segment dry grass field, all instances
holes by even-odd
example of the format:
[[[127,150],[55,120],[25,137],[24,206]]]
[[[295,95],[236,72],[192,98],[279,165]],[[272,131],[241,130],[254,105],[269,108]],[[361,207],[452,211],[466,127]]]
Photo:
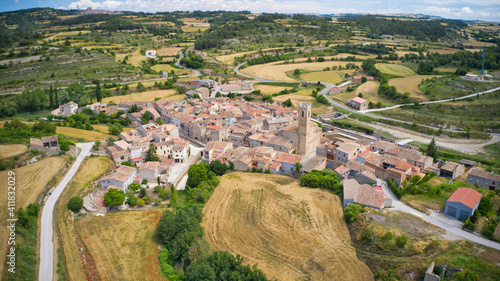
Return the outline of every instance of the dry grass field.
[[[254,85],[255,90],[260,90],[262,94],[269,94],[278,93],[283,90],[287,89],[289,90],[293,88],[291,87],[274,86],[266,85]]]
[[[193,74],[193,72],[185,69],[176,68],[172,66],[169,64],[158,64],[151,67],[152,69],[153,70],[158,72],[163,71],[168,71],[170,74],[170,71],[174,70],[176,75],[189,75]]]
[[[57,33],[51,36],[44,39],[42,40],[47,40],[60,39],[67,38],[65,37],[77,35],[81,32],[83,34],[90,33],[90,31],[88,30],[83,30],[81,31],[66,31]]]
[[[315,72],[310,72],[305,74],[301,74],[300,76],[301,80],[306,81],[318,81],[330,83],[335,84],[341,83],[342,82],[342,78],[338,71],[319,71]]]
[[[169,89],[171,90],[157,90],[144,92],[125,95],[121,95],[109,97],[104,98],[102,102],[105,103],[112,101],[116,103],[123,101],[154,101],[154,99],[158,97],[164,99],[176,99],[181,100],[186,96],[183,94],[177,94],[176,90]]]
[[[23,154],[28,151],[28,147],[26,145],[18,144],[12,144],[8,145],[0,145],[0,159],[4,159],[9,158]]]
[[[74,128],[66,127],[59,127],[59,125],[56,129],[56,133],[58,134],[62,134],[69,137],[77,138],[81,138],[85,140],[86,141],[102,141],[114,136],[109,134],[95,131],[92,131]]]
[[[461,50],[457,49],[450,49],[446,48],[448,49],[429,49],[429,52],[433,53],[437,53],[436,52],[440,54],[453,54]]]
[[[394,103],[389,100],[385,99],[381,97],[377,94],[377,90],[379,86],[379,81],[367,81],[351,92],[346,92],[339,94],[329,96],[330,98],[338,100],[344,103],[348,100],[352,98],[357,97],[359,93],[362,93],[363,98],[374,103],[382,102],[384,106],[394,105]]]
[[[291,98],[292,104],[292,108],[298,108],[298,104],[302,102],[307,102],[311,103],[312,113],[319,114],[324,114],[332,112],[333,106],[328,106],[324,104],[317,102],[314,97],[311,96],[313,89],[302,89],[295,93],[273,97],[273,100],[280,101],[284,101]]]
[[[422,82],[424,80],[429,78],[438,77],[442,77],[442,75],[418,75],[409,77],[389,79],[389,86],[395,86],[398,92],[403,93],[407,92],[410,93],[410,98],[419,101],[429,101],[428,97],[424,96],[419,90],[418,87]]]
[[[35,163],[19,168],[12,170],[15,172],[16,190],[16,210],[20,208],[24,208],[31,203],[34,203],[40,194],[45,188],[48,183],[58,174],[59,174],[67,161],[65,157],[49,157]],[[7,206],[8,179],[9,181],[8,171],[1,171],[0,174],[0,191],[2,195],[2,200],[0,200],[0,223],[2,226],[6,226],[8,217]],[[5,227],[0,227],[0,254],[0,272],[4,272],[3,268],[5,265],[5,253],[8,245],[6,239],[9,230]]]
[[[181,47],[164,47],[158,50],[157,51],[157,55],[160,56],[174,56],[178,53],[184,48]]]
[[[115,61],[119,61],[124,59],[127,55],[132,55],[128,58],[128,62],[132,65],[138,67],[139,67],[142,65],[142,61],[144,61],[148,59],[147,57],[141,54],[141,48],[137,48],[133,53],[125,54],[116,54],[115,59]]]
[[[245,55],[254,54],[258,53],[260,51],[249,51],[247,52],[241,52],[224,55],[216,56],[215,59],[227,65],[232,65],[234,64],[234,60],[236,57],[240,57]],[[262,51],[267,51],[277,49],[282,49],[281,47],[278,47],[274,48],[270,48],[262,49]]]
[[[101,280],[166,280],[160,272],[160,267],[158,257],[158,244],[155,239],[155,229],[157,223],[163,214],[161,210],[149,210],[147,211],[129,211],[113,213],[109,213],[102,217],[95,216],[83,219],[78,222],[77,231],[94,261]]]
[[[270,278],[276,278],[280,280],[373,280],[373,275],[367,266],[358,259],[345,223],[340,198],[323,190],[300,187],[297,180],[290,177],[275,175],[256,175],[248,173],[236,172],[224,175],[219,185],[203,210],[204,216],[202,224],[205,230],[205,238],[213,250],[226,250],[244,258],[244,262],[251,265],[256,264]]]
[[[300,69],[310,71],[321,70],[327,67],[337,66],[340,65],[345,66],[348,62],[330,61],[323,62],[299,63],[282,64],[284,62],[276,62],[265,64],[251,66],[241,70],[242,73],[261,78],[280,81],[294,81],[294,79],[287,76],[286,72],[295,70],[296,69]],[[361,62],[354,62],[356,65],[361,66]]]
[[[80,249],[82,245],[75,235],[75,231],[68,217],[69,211],[67,208],[67,203],[69,199],[75,196],[80,196],[87,186],[111,168],[112,162],[108,157],[98,157],[86,158],[75,175],[72,180],[67,186],[62,194],[55,207],[55,213],[54,217],[56,222],[56,227],[59,244],[59,248],[63,251],[69,280],[87,280],[85,270],[82,262]]]
[[[406,77],[414,75],[416,75],[417,74],[410,69],[404,66],[395,64],[379,63],[375,65],[378,70],[384,74],[393,76]]]

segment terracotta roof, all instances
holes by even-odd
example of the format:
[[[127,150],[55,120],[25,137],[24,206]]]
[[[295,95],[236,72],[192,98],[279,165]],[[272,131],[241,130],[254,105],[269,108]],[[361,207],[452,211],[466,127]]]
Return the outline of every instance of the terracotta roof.
[[[412,165],[407,162],[403,160],[399,160],[396,165],[395,168],[395,169],[403,171],[406,171],[404,172],[411,170],[412,166]]]
[[[457,202],[461,203],[470,208],[473,209],[477,203],[478,203],[482,196],[482,194],[478,192],[471,188],[458,188],[447,201],[448,202]]]
[[[352,99],[351,100],[358,103],[363,103],[367,101],[367,100],[364,99],[359,97],[356,97]]]

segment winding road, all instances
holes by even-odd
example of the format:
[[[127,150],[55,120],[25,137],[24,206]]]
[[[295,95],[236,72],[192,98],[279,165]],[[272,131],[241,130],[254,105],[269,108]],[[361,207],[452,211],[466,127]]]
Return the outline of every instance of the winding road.
[[[55,204],[62,193],[66,186],[71,180],[77,171],[84,158],[88,155],[95,142],[89,143],[78,143],[77,147],[81,149],[80,153],[70,169],[46,201],[42,211],[41,220],[40,254],[39,281],[53,281],[54,265],[54,252],[53,229],[53,213]]]

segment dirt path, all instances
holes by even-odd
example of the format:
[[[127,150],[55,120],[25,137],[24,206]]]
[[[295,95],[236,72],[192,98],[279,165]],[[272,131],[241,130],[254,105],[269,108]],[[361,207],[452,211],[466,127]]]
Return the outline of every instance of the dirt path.
[[[323,190],[300,187],[294,178],[276,175],[257,175],[249,173],[236,172],[225,175],[203,210],[204,216],[202,224],[205,230],[205,238],[213,250],[226,250],[244,258],[244,262],[251,265],[256,264],[271,279],[276,278],[280,280],[373,280],[373,275],[367,266],[357,258],[355,250],[351,243],[349,232],[344,221],[340,198]]]
[[[483,146],[499,142],[500,142],[500,136],[494,135],[491,139],[486,141],[481,139],[465,139],[451,138],[444,136],[431,136],[423,134],[402,128],[390,126],[385,124],[371,124],[357,121],[357,123],[361,123],[379,131],[387,132],[397,138],[406,139],[410,139],[427,145],[434,137],[438,147],[449,149],[468,154],[475,154],[484,152]]]

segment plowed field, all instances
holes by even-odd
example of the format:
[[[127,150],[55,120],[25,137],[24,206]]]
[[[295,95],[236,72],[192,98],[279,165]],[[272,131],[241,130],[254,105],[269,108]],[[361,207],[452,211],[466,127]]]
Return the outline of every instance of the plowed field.
[[[241,256],[246,264],[257,264],[269,278],[276,278],[282,280],[373,280],[373,274],[367,266],[357,259],[355,250],[351,243],[349,232],[344,221],[340,198],[323,190],[300,187],[298,181],[290,177],[237,172],[223,176],[219,185],[203,210],[204,216],[202,224],[205,230],[205,237],[212,249],[225,250]]]

